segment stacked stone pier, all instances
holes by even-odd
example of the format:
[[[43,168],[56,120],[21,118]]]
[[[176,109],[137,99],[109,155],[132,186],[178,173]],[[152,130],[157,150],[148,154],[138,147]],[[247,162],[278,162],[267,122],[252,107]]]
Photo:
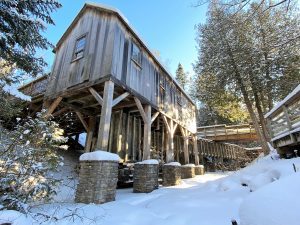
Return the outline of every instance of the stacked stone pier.
[[[135,163],[134,168],[133,192],[138,193],[148,193],[158,188],[158,161],[153,159],[149,159],[151,160],[145,160],[141,162]]]
[[[181,164],[177,162],[172,162],[163,165],[163,186],[172,186],[179,185],[181,182]]]
[[[79,181],[76,192],[75,202],[80,203],[91,203],[100,204],[116,200],[115,199],[118,176],[118,170],[119,156],[115,154],[103,151],[97,150],[97,151],[86,153],[80,156],[80,164]]]

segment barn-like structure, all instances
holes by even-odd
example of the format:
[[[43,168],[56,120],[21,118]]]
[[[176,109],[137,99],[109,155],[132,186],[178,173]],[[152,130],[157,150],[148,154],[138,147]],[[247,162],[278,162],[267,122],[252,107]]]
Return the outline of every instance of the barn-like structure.
[[[120,12],[111,8],[89,3],[84,6],[58,42],[54,50],[56,55],[55,59],[44,96],[44,107],[48,108],[48,113],[57,115],[67,109],[74,110],[82,123],[82,127],[87,133],[87,140],[85,146],[85,151],[91,151],[99,149],[116,153],[125,161],[137,161],[152,158],[151,154],[159,155],[163,161],[168,162],[180,159],[185,164],[192,160],[199,165],[196,140],[196,108],[193,102],[151,52]],[[173,150],[175,145],[182,145],[182,156]],[[194,153],[189,155],[189,150]]]

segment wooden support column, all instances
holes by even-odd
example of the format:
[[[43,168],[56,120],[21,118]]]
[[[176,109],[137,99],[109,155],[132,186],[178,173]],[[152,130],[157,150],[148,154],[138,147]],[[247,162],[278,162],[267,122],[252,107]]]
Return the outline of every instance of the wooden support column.
[[[198,144],[197,139],[197,135],[196,133],[193,137],[193,147],[195,158],[195,165],[199,165],[199,159]]]
[[[174,160],[174,134],[178,124],[176,122],[174,125],[174,121],[171,119],[169,119],[169,122],[167,118],[165,118],[167,117],[163,115],[162,117],[167,129],[168,139],[168,145],[166,149],[166,162],[173,162]]]
[[[189,141],[188,137],[189,139],[189,134],[188,130],[187,130],[181,126],[180,125],[180,129],[183,136],[184,142],[184,160],[185,164],[189,164],[189,154],[188,147]]]
[[[96,117],[90,117],[88,122],[88,126],[87,135],[85,146],[85,152],[90,152],[92,149],[92,143],[95,130],[96,121]]]
[[[145,115],[146,117],[146,121],[144,121],[144,126],[143,147],[143,160],[147,160],[150,159],[150,155],[151,137],[151,107],[150,105],[146,105],[144,108]]]
[[[151,107],[150,105],[146,105],[143,109],[143,107],[139,99],[135,97],[134,98],[135,102],[142,117],[144,122],[144,126],[143,151],[143,156],[142,160],[145,160],[150,159],[151,155],[150,156],[151,137],[151,125],[159,114],[159,112],[155,113],[152,118],[151,115]]]
[[[112,109],[113,97],[114,87],[114,83],[111,81],[106,81],[105,84],[103,97],[103,101],[101,113],[97,142],[96,147],[99,149],[106,151],[108,150],[108,143],[110,127]]]

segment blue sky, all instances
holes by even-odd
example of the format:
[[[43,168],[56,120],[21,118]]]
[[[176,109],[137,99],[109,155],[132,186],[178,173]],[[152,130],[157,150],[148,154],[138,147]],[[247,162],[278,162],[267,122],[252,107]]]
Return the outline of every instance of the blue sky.
[[[101,3],[119,9],[128,20],[131,25],[138,33],[152,51],[159,51],[161,59],[173,76],[180,61],[186,71],[193,72],[191,63],[194,63],[197,57],[196,44],[195,40],[196,34],[195,26],[196,24],[205,22],[206,6],[196,7],[191,6],[198,0],[153,0],[149,1],[135,0],[93,0],[93,2]],[[60,0],[63,7],[51,15],[57,25],[48,27],[45,36],[55,45],[59,39],[83,6],[86,1],[82,0]],[[55,57],[51,49],[42,53],[49,65],[49,71]]]

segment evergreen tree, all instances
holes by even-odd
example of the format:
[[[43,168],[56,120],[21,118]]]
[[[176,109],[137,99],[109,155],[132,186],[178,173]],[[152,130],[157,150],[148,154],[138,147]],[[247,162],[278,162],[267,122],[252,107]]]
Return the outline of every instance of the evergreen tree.
[[[52,46],[48,40],[40,34],[46,29],[46,24],[55,24],[51,18],[50,13],[61,7],[61,4],[54,0],[44,1],[18,0],[11,0],[9,1],[0,1],[0,50],[0,59],[6,63],[6,66],[13,66],[22,71],[34,75],[36,75],[41,72],[46,63],[42,57],[36,57],[36,49],[46,49]]]
[[[299,71],[299,39],[300,33],[298,11],[292,10],[287,11],[279,7],[265,11],[253,3],[249,8],[237,12],[233,12],[229,9],[225,9],[215,4],[210,5],[209,15],[206,24],[198,26],[199,32],[198,42],[199,48],[199,53],[198,60],[194,67],[196,73],[200,76],[208,73],[213,74],[217,77],[214,82],[238,98],[242,98],[246,106],[257,133],[261,140],[262,146],[267,153],[268,149],[267,143],[268,137],[263,114],[273,107],[273,103],[277,100],[278,92],[282,87],[286,88],[290,91],[300,82]],[[285,81],[286,77],[295,78],[294,83],[289,86]],[[247,20],[250,16],[254,18],[250,20]],[[209,93],[214,94],[212,89]]]
[[[180,62],[178,65],[178,67],[176,71],[176,76],[175,78],[176,80],[180,85],[184,90],[186,87],[187,81],[188,83],[187,75],[184,71],[183,67],[182,66]]]

